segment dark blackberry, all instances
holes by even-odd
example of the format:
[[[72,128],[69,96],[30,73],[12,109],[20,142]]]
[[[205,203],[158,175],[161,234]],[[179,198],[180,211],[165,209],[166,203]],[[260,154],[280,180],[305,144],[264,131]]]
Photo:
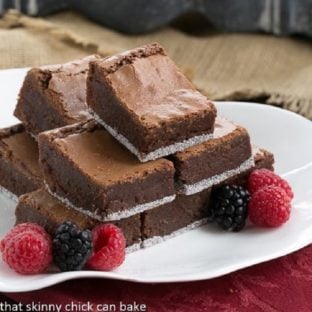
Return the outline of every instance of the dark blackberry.
[[[208,221],[217,223],[223,230],[238,232],[244,228],[247,216],[247,206],[250,196],[248,190],[241,186],[231,185],[226,185],[221,187],[214,190],[212,194],[212,206],[210,210],[209,209]]]
[[[84,265],[90,256],[92,249],[92,238],[91,231],[86,230],[81,231],[77,225],[70,221],[66,221],[57,228],[53,241],[53,253],[54,263],[58,266],[61,271],[71,271],[80,270]]]

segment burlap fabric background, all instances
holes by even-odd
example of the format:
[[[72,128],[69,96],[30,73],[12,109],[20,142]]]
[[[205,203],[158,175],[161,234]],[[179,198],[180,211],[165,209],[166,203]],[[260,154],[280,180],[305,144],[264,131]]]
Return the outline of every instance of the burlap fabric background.
[[[173,28],[166,28],[152,34],[137,36],[126,36],[95,24],[77,14],[70,12],[60,13],[44,19],[37,19],[23,16],[11,10],[0,22],[0,68],[7,68],[33,66],[45,64],[58,63],[81,57],[91,53],[98,53],[105,55],[131,48],[152,41],[157,41],[164,45],[170,55],[185,71],[192,79],[199,89],[213,99],[258,101],[284,107],[312,119],[312,42],[301,39],[287,38],[277,38],[269,35],[241,34],[212,34],[198,37],[185,34]]]

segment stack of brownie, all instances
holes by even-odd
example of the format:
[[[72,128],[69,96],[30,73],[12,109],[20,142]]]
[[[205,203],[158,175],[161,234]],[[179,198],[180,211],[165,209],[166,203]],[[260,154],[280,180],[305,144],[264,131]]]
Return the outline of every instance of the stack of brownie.
[[[21,90],[15,114],[24,124],[0,131],[0,183],[4,189],[20,197],[16,210],[17,222],[37,222],[51,232],[62,222],[69,219],[75,222],[83,228],[91,228],[99,223],[108,222],[118,225],[124,232],[129,250],[147,246],[201,225],[207,221],[211,190],[223,183],[245,183],[251,170],[262,167],[273,169],[273,154],[251,146],[249,135],[245,129],[217,115],[214,104],[197,91],[166,54],[160,45],[155,43],[107,58],[92,56],[69,64],[32,69],[27,75]]]

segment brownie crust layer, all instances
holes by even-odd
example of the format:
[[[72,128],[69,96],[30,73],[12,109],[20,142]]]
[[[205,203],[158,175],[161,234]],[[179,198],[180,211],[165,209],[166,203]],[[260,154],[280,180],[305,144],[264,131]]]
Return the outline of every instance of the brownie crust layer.
[[[130,216],[146,209],[150,209],[175,199],[174,175],[174,168],[172,163],[164,158],[148,163],[141,163],[102,128],[92,121],[49,131],[39,135],[40,164],[43,171],[44,178],[51,192],[61,199],[67,199],[66,203],[101,220],[114,220]]]
[[[87,120],[93,117],[87,112],[86,99],[86,84],[89,62],[99,58],[95,54],[66,64],[45,66],[31,69],[27,74],[20,92],[14,115],[23,122],[28,132],[36,135],[40,132]]]
[[[77,224],[81,229],[91,229],[98,225],[104,223],[87,216],[67,207],[42,189],[40,189],[30,193],[26,194],[20,197],[15,213],[16,217],[16,223],[33,222],[42,226],[52,235],[53,235],[57,227],[66,220],[69,220]],[[141,242],[140,224],[140,215],[136,215],[119,221],[110,222],[121,228],[126,238],[127,246],[130,246]]]
[[[6,190],[18,197],[23,194],[30,192],[42,186],[42,178],[38,162],[39,156],[37,142],[28,134],[27,134],[22,123],[14,126],[0,130],[0,185]]]
[[[97,118],[105,128],[142,161],[150,160],[171,154],[177,151],[209,139],[214,127],[214,122],[216,115],[216,110],[212,102],[197,91],[166,54],[162,47],[158,44],[150,44],[127,52],[90,63],[90,68],[87,83],[87,103]]]

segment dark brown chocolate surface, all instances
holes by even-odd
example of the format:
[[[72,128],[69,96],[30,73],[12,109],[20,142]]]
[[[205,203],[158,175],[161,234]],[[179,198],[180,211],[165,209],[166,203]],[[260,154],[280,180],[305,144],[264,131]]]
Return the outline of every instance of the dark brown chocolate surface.
[[[97,225],[103,223],[69,208],[43,190],[39,189],[31,193],[26,194],[20,197],[15,213],[16,215],[16,223],[32,222],[43,226],[49,233],[54,234],[55,229],[63,222],[67,220],[74,222],[83,229],[91,229]],[[140,215],[136,215],[116,222],[110,222],[121,228],[127,240],[127,245],[131,245],[139,242],[141,237],[140,228],[141,221],[140,220]]]
[[[191,196],[178,195],[174,202],[166,204],[142,213],[142,240],[157,236],[163,236],[168,235],[191,224],[196,221],[206,218],[209,205],[210,195],[211,190],[209,189]]]
[[[251,156],[251,147],[249,135],[246,129],[242,128],[223,118],[217,118],[214,133],[214,138],[206,142],[189,148],[181,152],[176,153],[169,158],[175,162],[176,176],[177,180],[181,183],[190,185],[200,181],[222,173],[226,171],[234,169],[238,167]]]
[[[44,177],[52,192],[64,198],[68,198],[70,202],[76,206],[93,212],[100,216],[104,217],[111,213],[126,210],[140,204],[148,203],[175,194],[174,185],[174,170],[173,165],[170,161],[163,159],[147,163],[141,163],[129,152],[103,129],[96,125],[93,121],[45,132],[39,135],[40,162]]]
[[[181,72],[167,55],[161,46],[157,44],[150,44],[145,46],[114,56],[90,63],[90,69],[87,84],[87,103],[102,120],[125,137],[143,154],[147,154],[159,148],[185,140],[201,134],[207,134],[213,131],[216,110],[212,102],[197,91],[191,83]]]
[[[251,172],[256,169],[259,169],[263,168],[268,169],[273,171],[274,169],[274,155],[270,152],[264,149],[260,149],[255,147],[253,147],[253,155],[255,164],[254,167],[242,173],[238,176],[231,178],[230,178],[220,184],[237,184],[245,186],[247,185],[248,178]]]
[[[18,102],[14,114],[18,118],[23,122],[28,132],[35,134],[47,130],[63,126],[90,119],[91,117],[87,111],[86,100],[86,81],[88,70],[89,62],[97,59],[97,56],[93,55],[65,64],[45,66],[31,69],[27,74],[20,92]]]
[[[36,189],[42,185],[42,178],[38,162],[39,155],[38,152],[38,146],[35,140],[28,134],[26,132],[23,125],[19,124],[11,127],[0,130],[0,185],[14,194],[18,196]]]

